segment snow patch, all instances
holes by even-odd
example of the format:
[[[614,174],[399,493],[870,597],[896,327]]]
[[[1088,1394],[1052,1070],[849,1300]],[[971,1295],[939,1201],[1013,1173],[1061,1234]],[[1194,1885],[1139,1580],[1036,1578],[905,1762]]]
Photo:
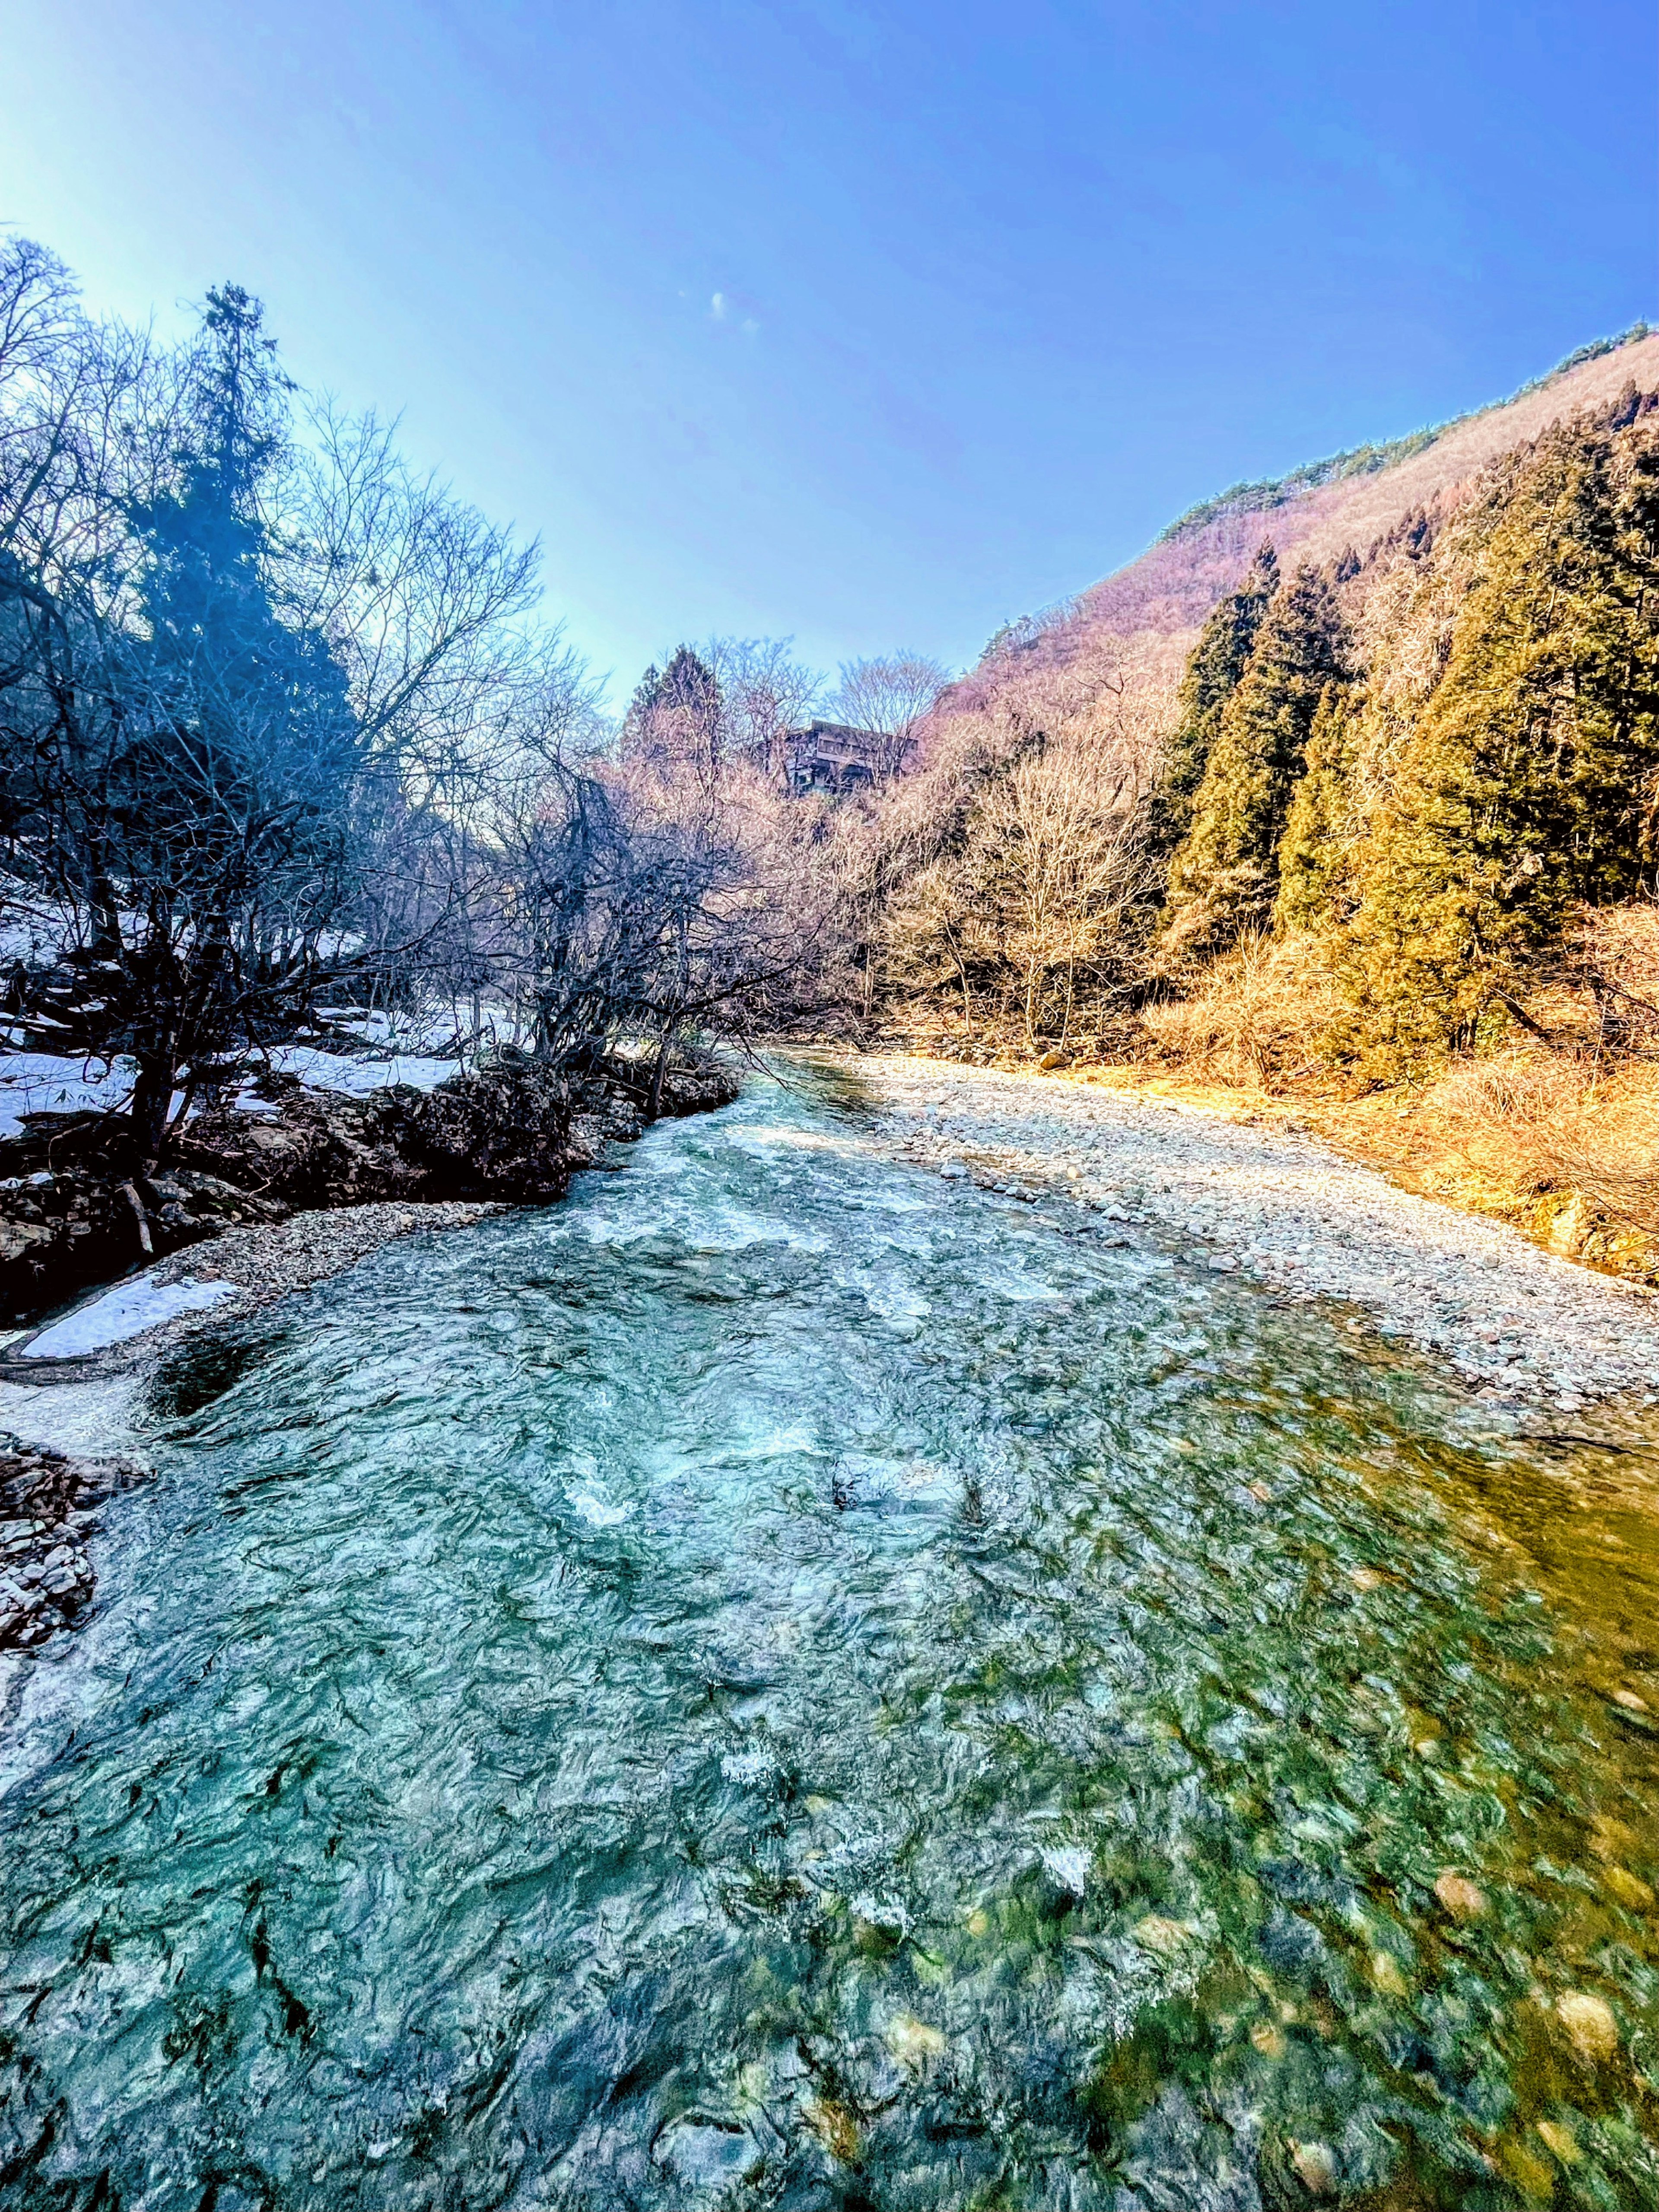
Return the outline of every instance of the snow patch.
[[[130,1096],[137,1070],[131,1061],[124,1058],[109,1064],[89,1059],[27,1052],[0,1053],[0,1138],[22,1134],[24,1115],[33,1113],[118,1109]]]
[[[64,1358],[82,1356],[138,1334],[183,1312],[206,1308],[233,1294],[235,1286],[226,1282],[200,1283],[189,1277],[166,1285],[155,1281],[151,1271],[122,1284],[53,1324],[21,1349],[22,1358]]]
[[[314,1047],[293,1045],[272,1048],[268,1058],[272,1073],[295,1075],[310,1086],[363,1098],[379,1089],[401,1084],[428,1091],[459,1072],[457,1060],[425,1055],[399,1054],[388,1059],[335,1054]]]

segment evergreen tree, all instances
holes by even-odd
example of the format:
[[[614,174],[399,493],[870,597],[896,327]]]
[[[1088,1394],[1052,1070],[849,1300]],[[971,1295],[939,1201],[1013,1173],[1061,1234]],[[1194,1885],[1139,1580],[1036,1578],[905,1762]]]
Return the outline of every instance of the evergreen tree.
[[[1191,828],[1194,799],[1201,784],[1224,708],[1241,678],[1279,581],[1278,563],[1273,545],[1264,541],[1239,588],[1224,597],[1209,616],[1188,664],[1178,696],[1179,720],[1169,740],[1150,807],[1150,836],[1154,850],[1165,856],[1176,851]]]
[[[1314,719],[1328,688],[1348,682],[1346,635],[1333,592],[1327,580],[1305,563],[1275,592],[1240,679],[1222,708],[1203,778],[1194,800],[1191,828],[1171,863],[1164,939],[1166,951],[1181,957],[1216,951],[1249,931],[1267,927],[1278,891],[1278,854],[1292,792],[1302,772]]]
[[[623,739],[624,754],[667,761],[690,761],[711,769],[721,757],[725,715],[720,684],[713,669],[689,646],[678,646],[663,671],[649,666],[633,696],[623,725]]]
[[[1350,787],[1359,701],[1341,684],[1329,684],[1321,696],[1308,737],[1304,771],[1293,791],[1279,850],[1279,890],[1274,912],[1274,927],[1280,932],[1317,930],[1340,918],[1351,866]]]
[[[88,904],[95,927],[92,980],[126,1025],[138,1072],[131,1109],[147,1157],[157,1153],[179,1072],[255,1033],[314,968],[319,933],[340,925],[366,744],[327,636],[285,605],[283,572],[293,549],[268,522],[265,506],[285,459],[289,384],[277,370],[258,303],[238,286],[209,292],[203,339],[180,400],[173,479],[127,511],[139,554],[132,587],[138,621],[116,650],[122,699],[94,791],[66,779],[63,799],[80,814],[80,840],[99,862]]]
[[[647,726],[647,718],[658,702],[663,682],[662,673],[654,662],[648,665],[633,694],[623,720],[623,729],[624,750],[630,750],[634,741]]]
[[[1459,610],[1444,674],[1421,714],[1361,852],[1359,896],[1347,947],[1347,968],[1374,1041],[1407,1061],[1470,1037],[1485,1007],[1517,990],[1525,958],[1558,940],[1575,902],[1607,903],[1653,887],[1655,777],[1659,771],[1659,647],[1650,611],[1659,586],[1659,494],[1651,449],[1623,471],[1607,428],[1580,421],[1550,432],[1498,514],[1480,576]]]

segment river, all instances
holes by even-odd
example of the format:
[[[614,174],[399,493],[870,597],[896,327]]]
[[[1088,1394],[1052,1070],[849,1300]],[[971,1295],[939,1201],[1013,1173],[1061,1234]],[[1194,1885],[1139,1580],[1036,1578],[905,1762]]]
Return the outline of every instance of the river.
[[[1659,2203],[1659,1935],[1656,1931],[1659,1557],[1643,1457],[1522,1439],[1376,1340],[1140,1244],[1110,1245],[1060,1200],[1035,1207],[910,1169],[883,1152],[852,1084],[803,1071],[717,1115],[664,1127],[561,1206],[396,1246],[264,1316],[213,1377],[183,1371],[150,1444],[156,1479],[106,1509],[96,1617],[20,1668],[0,1752],[0,2204],[214,2212],[253,2208],[1060,2208],[1231,2212],[1322,2201],[1392,2208]]]

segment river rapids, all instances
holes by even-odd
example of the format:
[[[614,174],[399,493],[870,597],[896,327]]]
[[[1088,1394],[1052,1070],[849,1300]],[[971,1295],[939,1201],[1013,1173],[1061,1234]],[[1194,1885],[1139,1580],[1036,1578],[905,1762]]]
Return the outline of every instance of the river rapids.
[[[1659,1624],[1650,1461],[1571,1440],[1528,1442],[1374,1338],[1100,1230],[1060,1200],[1034,1206],[909,1169],[882,1151],[852,1084],[799,1069],[719,1114],[663,1127],[562,1206],[388,1249],[167,1378],[150,1484],[106,1509],[95,1618],[15,1668],[0,1753],[0,2205],[67,2212],[530,2208],[1237,2212],[1322,2203],[1394,2208],[1659,2203]]]

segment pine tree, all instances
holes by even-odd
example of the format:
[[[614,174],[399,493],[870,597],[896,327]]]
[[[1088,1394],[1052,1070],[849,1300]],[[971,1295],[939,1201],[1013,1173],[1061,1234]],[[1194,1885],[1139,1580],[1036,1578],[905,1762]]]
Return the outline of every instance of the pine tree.
[[[1279,852],[1279,890],[1274,911],[1274,928],[1279,932],[1319,930],[1342,917],[1352,846],[1350,785],[1360,702],[1350,690],[1334,683],[1327,685],[1316,710],[1307,742],[1304,769],[1291,797]]]
[[[1194,800],[1204,777],[1223,709],[1240,680],[1279,579],[1274,548],[1264,541],[1242,584],[1218,603],[1208,618],[1188,663],[1178,696],[1179,720],[1169,740],[1150,806],[1150,836],[1154,849],[1165,856],[1174,852],[1190,830]]]
[[[1328,688],[1349,682],[1346,630],[1328,581],[1305,563],[1278,590],[1267,612],[1243,672],[1224,707],[1193,810],[1191,829],[1171,863],[1164,939],[1166,952],[1182,958],[1214,952],[1249,932],[1267,927],[1278,894],[1278,853],[1294,787],[1302,772],[1314,719]]]
[[[719,682],[713,670],[692,648],[683,644],[678,647],[663,671],[649,666],[635,692],[623,723],[623,743],[625,756],[665,761],[690,761],[712,769],[721,753],[725,716]]]
[[[1615,902],[1653,885],[1655,778],[1659,772],[1659,645],[1650,612],[1659,585],[1659,500],[1651,448],[1621,459],[1605,428],[1581,422],[1550,432],[1498,514],[1478,579],[1460,607],[1443,676],[1421,713],[1359,855],[1358,900],[1346,947],[1346,969],[1374,1045],[1407,1063],[1471,1037],[1485,1009],[1518,992],[1527,960],[1558,939],[1576,902]]]

